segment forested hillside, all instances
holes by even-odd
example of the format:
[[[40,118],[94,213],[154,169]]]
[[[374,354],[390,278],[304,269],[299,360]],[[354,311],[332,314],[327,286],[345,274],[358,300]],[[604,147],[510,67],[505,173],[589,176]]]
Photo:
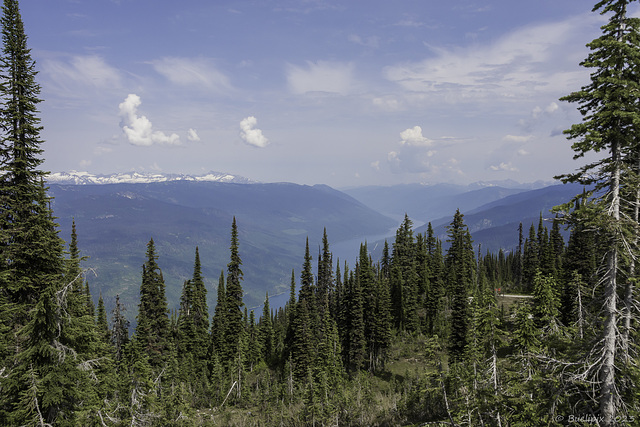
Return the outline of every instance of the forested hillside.
[[[594,69],[590,85],[565,97],[578,105],[585,120],[566,131],[578,158],[591,151],[608,153],[599,160],[558,178],[590,188],[555,209],[553,220],[544,221],[539,211],[537,223],[518,225],[516,251],[476,251],[466,218],[459,210],[452,214],[442,240],[429,222],[424,232],[416,231],[406,215],[393,240],[384,244],[381,261],[373,262],[367,242],[363,242],[353,264],[334,259],[326,229],[308,232],[321,234],[318,252],[309,238],[291,268],[288,303],[272,311],[266,294],[261,314],[247,310],[244,300],[245,245],[241,213],[230,217],[225,229],[227,260],[217,279],[215,306],[208,305],[201,249],[193,244],[192,274],[182,284],[179,309],[169,310],[159,242],[149,238],[139,274],[136,325],[131,335],[119,296],[109,313],[100,295],[95,306],[85,274],[81,237],[92,232],[73,225],[66,244],[59,234],[47,189],[37,112],[39,88],[16,0],[4,0],[2,11],[1,109],[0,250],[0,424],[13,426],[376,425],[465,425],[520,426],[543,425],[637,425],[640,416],[638,354],[636,267],[640,197],[638,174],[640,20],[626,16],[627,1],[604,0],[595,7],[609,18],[584,65]],[[563,226],[570,227],[567,240],[560,231]]]
[[[214,289],[219,274],[226,266],[228,255],[228,228],[234,215],[242,226],[240,231],[244,245],[243,258],[245,262],[245,302],[250,308],[262,304],[265,292],[288,294],[290,271],[304,247],[306,235],[318,246],[324,227],[336,242],[385,232],[396,227],[398,222],[381,215],[342,193],[322,185],[309,186],[286,183],[257,183],[249,184],[183,181],[149,183],[90,185],[51,185],[49,195],[53,197],[52,206],[63,233],[69,235],[74,220],[80,233],[80,244],[87,259],[84,266],[92,269],[87,278],[96,298],[101,291],[108,309],[112,309],[116,294],[120,295],[121,302],[130,309],[129,316],[135,315],[139,293],[139,278],[146,243],[153,237],[162,260],[164,277],[167,284],[167,297],[170,307],[177,308],[183,280],[191,274],[194,247],[198,246],[203,260],[204,281],[209,289]],[[215,304],[215,294],[210,292],[208,302],[211,307]]]

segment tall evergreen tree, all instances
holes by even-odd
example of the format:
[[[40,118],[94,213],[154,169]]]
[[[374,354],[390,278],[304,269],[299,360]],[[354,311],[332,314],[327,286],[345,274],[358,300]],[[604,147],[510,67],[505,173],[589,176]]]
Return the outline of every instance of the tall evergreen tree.
[[[540,266],[539,257],[539,249],[538,238],[536,234],[536,229],[532,223],[529,230],[529,236],[525,241],[524,245],[522,265],[523,267],[522,273],[523,287],[526,292],[531,292],[535,275]]]
[[[193,295],[192,293],[191,316],[192,316],[196,334],[195,341],[195,347],[197,348],[198,358],[203,359],[206,354],[206,343],[208,338],[209,328],[209,317],[207,301],[207,292],[202,274],[201,262],[198,248],[196,246],[193,275],[191,281]]]
[[[38,113],[40,87],[36,81],[35,63],[31,57],[17,0],[4,0],[0,22],[3,44],[0,59],[0,204],[0,291],[4,303],[3,329],[8,332],[2,338],[13,350],[2,363],[7,369],[0,377],[0,423],[10,425],[55,423],[60,425],[82,423],[79,413],[89,410],[88,406],[93,399],[91,385],[86,372],[79,369],[78,362],[84,362],[90,343],[80,350],[81,360],[74,360],[75,346],[83,344],[79,338],[93,330],[84,330],[76,299],[65,275],[67,268],[63,255],[63,243],[58,234],[44,184],[46,173],[38,168],[43,163],[40,133],[42,129]],[[85,380],[89,384],[84,388],[79,387]]]
[[[333,263],[332,254],[330,251],[326,228],[323,230],[322,246],[322,250],[318,258],[318,267],[316,289],[316,301],[321,320],[326,313],[325,310],[332,306],[330,301],[334,296],[333,269]],[[325,298],[328,298],[329,305],[325,307]]]
[[[112,321],[111,340],[114,347],[116,361],[119,362],[123,356],[125,347],[126,347],[129,341],[129,332],[128,334],[129,323],[124,314],[125,308],[120,301],[119,295],[116,295],[115,305],[112,311]]]
[[[563,100],[576,103],[583,118],[582,122],[574,125],[564,133],[573,141],[574,158],[579,158],[590,152],[606,152],[610,154],[580,168],[575,173],[562,176],[563,181],[580,182],[586,184],[594,184],[597,190],[603,189],[604,195],[600,198],[592,221],[594,228],[599,229],[607,246],[606,261],[602,278],[604,296],[602,309],[604,317],[601,339],[597,343],[602,347],[589,353],[600,354],[597,384],[600,392],[599,399],[600,415],[605,426],[615,425],[617,413],[625,407],[620,396],[631,383],[622,383],[616,375],[616,349],[628,347],[627,343],[619,342],[625,335],[620,335],[617,324],[620,265],[624,256],[628,256],[625,243],[629,241],[624,235],[630,229],[620,211],[625,208],[619,194],[627,178],[623,165],[625,161],[637,151],[640,122],[640,77],[640,19],[628,16],[627,7],[634,0],[601,0],[594,6],[594,11],[609,15],[609,20],[602,28],[602,35],[588,44],[590,51],[587,59],[580,64],[593,70],[590,83],[581,89],[566,96]]]
[[[224,353],[224,348],[226,332],[226,307],[227,303],[226,298],[225,279],[223,270],[222,272],[221,270],[218,282],[217,293],[217,301],[212,320],[210,335],[211,343],[209,349],[209,360],[211,361],[215,352],[220,356]]]
[[[232,224],[230,254],[230,261],[227,266],[227,277],[225,307],[225,353],[223,356],[223,361],[230,361],[237,358],[241,335],[244,331],[244,327],[242,307],[244,306],[243,299],[243,291],[241,283],[243,279],[243,273],[241,268],[242,262],[239,253],[239,247],[238,230],[234,216]]]
[[[149,355],[149,362],[154,369],[160,367],[164,359],[164,354],[167,348],[170,330],[167,303],[165,293],[165,285],[162,273],[157,263],[158,256],[156,254],[154,242],[152,238],[147,245],[146,255],[147,259],[143,266],[139,308],[137,317],[136,338],[141,343],[142,349]]]
[[[265,362],[270,363],[273,359],[276,347],[274,331],[270,306],[269,303],[269,296],[267,291],[265,298],[262,316],[260,320],[260,334],[262,353],[263,351],[262,357]]]
[[[463,220],[463,215],[457,210],[451,223],[448,227],[448,233],[450,245],[445,261],[448,285],[452,299],[450,329],[449,348],[453,361],[462,361],[468,342],[468,330],[470,325],[471,317],[469,302],[469,297],[473,295],[473,289],[475,270],[475,258],[470,234]]]

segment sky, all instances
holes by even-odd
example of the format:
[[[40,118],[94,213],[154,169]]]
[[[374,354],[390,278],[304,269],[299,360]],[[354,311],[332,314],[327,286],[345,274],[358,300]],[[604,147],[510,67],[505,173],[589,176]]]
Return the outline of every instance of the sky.
[[[579,166],[562,131],[581,120],[575,106],[558,99],[586,85],[590,71],[578,65],[588,55],[586,44],[598,36],[606,18],[592,12],[592,3],[584,0],[365,0],[215,0],[22,0],[20,7],[44,102],[39,104],[46,171],[78,171],[105,174],[134,171],[197,174],[218,170],[265,182],[289,181],[304,184],[326,184],[336,187],[451,182],[460,184],[511,179],[519,182],[552,181],[554,175],[575,171]]]

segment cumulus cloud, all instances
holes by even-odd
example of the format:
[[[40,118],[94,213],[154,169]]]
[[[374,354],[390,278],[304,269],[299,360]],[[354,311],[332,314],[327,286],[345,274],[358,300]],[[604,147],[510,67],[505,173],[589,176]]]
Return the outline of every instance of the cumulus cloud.
[[[415,126],[400,132],[400,141],[397,142],[395,149],[387,154],[387,164],[393,173],[402,174],[406,173],[415,174],[420,174],[423,178],[428,177],[432,178],[442,173],[459,175],[460,171],[456,160],[452,158],[447,160],[443,158],[444,154],[439,153],[439,149],[452,145],[461,141],[461,139],[453,137],[440,137],[434,140],[423,136],[423,129],[419,126]]]
[[[559,108],[558,104],[556,102],[552,102],[544,108],[537,106],[532,110],[532,116],[535,120],[536,119],[543,113],[547,114],[551,114],[558,110]]]
[[[200,138],[195,129],[190,128],[188,131],[187,137],[189,141],[192,141],[197,142],[195,141],[200,141]]]
[[[119,113],[122,118],[122,128],[128,141],[133,145],[142,146],[150,146],[154,144],[175,145],[180,145],[180,138],[176,133],[169,134],[159,131],[154,131],[152,124],[146,116],[139,116],[137,110],[141,104],[141,100],[139,96],[135,94],[129,94],[125,100],[119,104]]]
[[[497,165],[493,165],[489,166],[489,169],[493,171],[501,171],[516,172],[519,170],[510,163],[512,162],[501,162],[501,163]]]
[[[301,67],[293,65],[289,65],[287,72],[287,78],[290,89],[292,93],[300,95],[312,92],[321,92],[345,95],[351,92],[354,86],[354,67],[352,63],[346,63],[319,61],[317,62],[307,62],[307,67]]]
[[[422,129],[420,126],[416,126],[408,129],[400,133],[401,140],[400,144],[405,145],[423,147],[429,147],[433,145],[434,141],[422,135]]]
[[[167,57],[150,62],[157,72],[166,78],[171,82],[183,86],[191,86],[200,89],[206,89],[218,92],[222,92],[230,89],[231,87],[228,77],[217,69],[211,60],[204,58],[190,58]]]
[[[253,116],[249,116],[240,122],[240,138],[248,144],[259,148],[263,148],[267,146],[269,142],[267,138],[263,135],[262,130],[256,128],[257,123],[257,119]]]

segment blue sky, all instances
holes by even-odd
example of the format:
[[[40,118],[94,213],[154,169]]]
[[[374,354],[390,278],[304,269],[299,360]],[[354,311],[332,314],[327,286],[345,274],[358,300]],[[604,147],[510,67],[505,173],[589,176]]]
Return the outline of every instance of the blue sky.
[[[144,0],[23,0],[20,6],[44,101],[40,106],[45,144],[45,169],[53,172],[76,170],[101,174],[132,171],[202,174],[211,170],[233,173],[264,182],[287,181],[308,184],[323,183],[338,187],[377,184],[452,182],[458,183],[510,179],[522,182],[541,180],[578,168],[562,130],[581,120],[574,106],[557,100],[588,82],[588,71],[578,65],[587,55],[585,44],[599,35],[604,18],[591,12],[592,3],[584,0],[389,1],[277,0],[272,1]]]

